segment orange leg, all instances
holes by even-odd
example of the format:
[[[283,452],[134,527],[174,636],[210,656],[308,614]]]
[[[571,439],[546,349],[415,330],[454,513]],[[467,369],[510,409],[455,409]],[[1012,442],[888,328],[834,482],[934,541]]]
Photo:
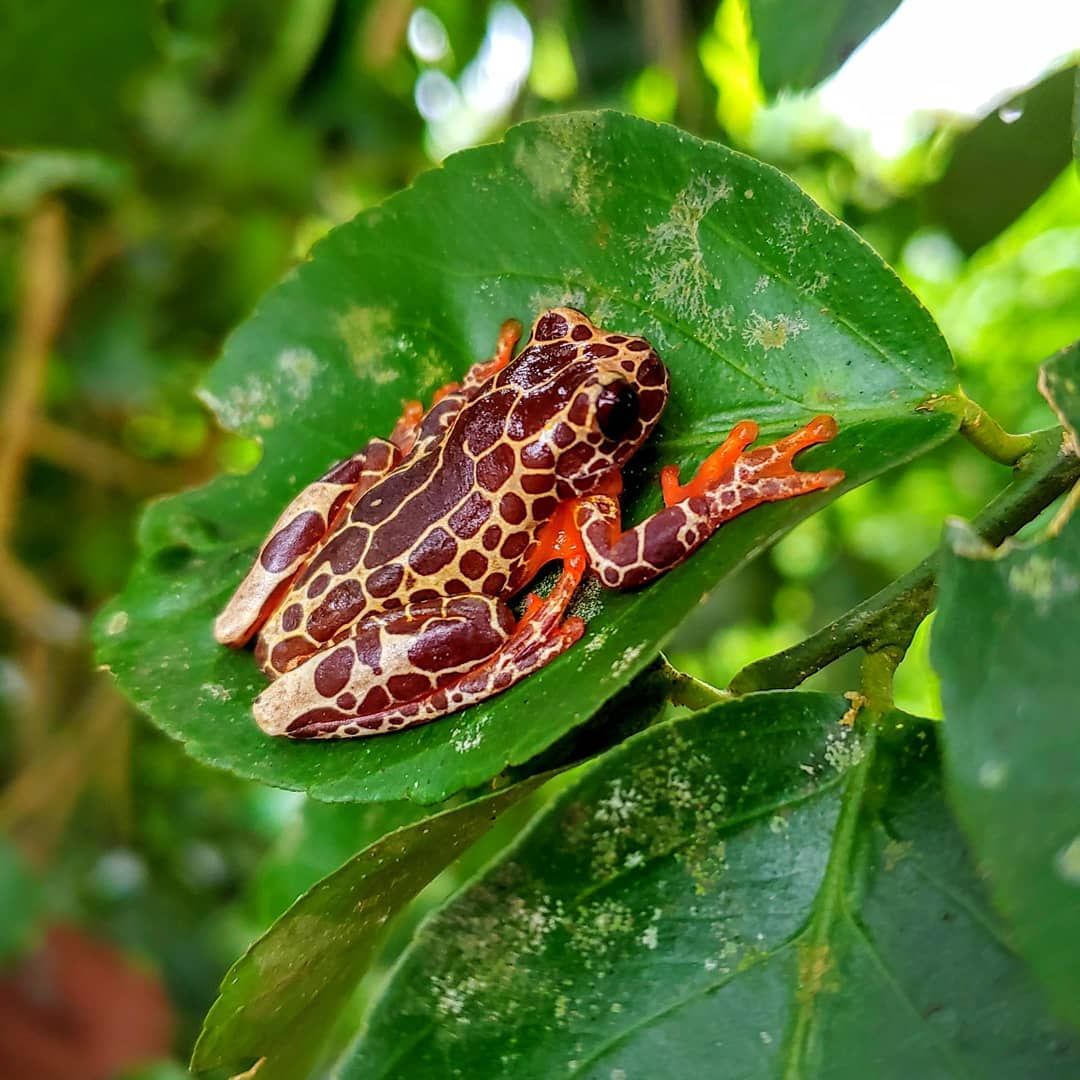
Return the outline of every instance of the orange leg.
[[[634,527],[623,530],[619,501],[607,493],[589,494],[579,500],[576,521],[590,567],[596,571],[605,585],[615,588],[641,586],[682,562],[726,522],[756,506],[830,488],[844,479],[839,469],[805,473],[796,469],[792,460],[801,450],[831,440],[837,432],[836,421],[821,415],[792,434],[772,444],[748,450],[757,435],[757,425],[747,420],[737,424],[728,439],[702,463],[690,483],[679,485],[677,467],[666,467],[660,477],[666,507]]]
[[[482,383],[506,366],[512,358],[514,350],[523,332],[522,324],[517,319],[508,319],[501,326],[496,345],[495,356],[489,361],[475,365],[467,375],[466,382],[472,384]]]
[[[474,364],[461,382],[455,381],[449,382],[438,388],[433,394],[431,408],[437,405],[447,397],[463,390],[467,392],[477,387],[508,364],[522,332],[522,326],[517,320],[511,319],[504,322],[498,336],[494,358]],[[413,446],[417,433],[426,413],[420,401],[410,400],[405,403],[402,415],[395,426],[390,440],[406,455]]]

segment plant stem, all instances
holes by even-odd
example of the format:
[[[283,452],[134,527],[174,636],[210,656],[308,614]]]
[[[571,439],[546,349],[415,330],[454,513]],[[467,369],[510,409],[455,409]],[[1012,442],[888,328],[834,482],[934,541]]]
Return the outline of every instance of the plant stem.
[[[672,704],[689,708],[696,711],[719,703],[731,700],[732,695],[729,691],[715,687],[675,668],[661,655],[658,673],[667,683],[667,698]]]
[[[859,646],[872,653],[888,649],[903,656],[917,628],[935,604],[937,551],[909,572],[795,646],[746,666],[732,680],[728,689],[736,695],[763,689],[791,688]],[[976,516],[972,524],[982,537],[996,546],[1023,527],[1080,479],[1080,459],[1070,451],[1060,427],[1022,437],[1031,441],[1029,448],[1017,461],[1012,482]]]
[[[1016,435],[1009,433],[985,410],[961,391],[955,398],[961,407],[961,421],[960,434],[982,453],[994,461],[1005,465],[1014,466],[1033,449],[1035,434]]]

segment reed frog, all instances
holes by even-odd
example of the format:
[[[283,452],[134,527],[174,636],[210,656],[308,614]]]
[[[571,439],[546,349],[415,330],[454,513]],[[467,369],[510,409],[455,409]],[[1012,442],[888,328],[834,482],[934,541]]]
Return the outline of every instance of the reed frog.
[[[301,739],[343,738],[391,732],[447,715],[499,693],[551,661],[581,638],[586,624],[566,611],[583,575],[592,571],[606,588],[640,587],[683,561],[726,521],[759,504],[828,488],[842,480],[841,471],[797,472],[793,455],[836,435],[835,420],[822,415],[776,443],[750,450],[759,430],[752,420],[739,423],[685,485],[670,465],[659,475],[665,507],[629,529],[620,520],[621,469],[652,432],[669,398],[669,372],[646,338],[602,330],[576,309],[556,308],[538,316],[525,347],[513,356],[522,327],[512,319],[502,327],[494,359],[474,365],[461,383],[443,387],[428,411],[410,401],[388,440],[377,438],[299,493],[277,520],[254,563],[214,625],[218,642],[240,648],[257,635],[255,657],[272,684],[253,703],[255,720],[266,733]],[[520,618],[508,604],[553,559],[561,562],[561,575],[545,599],[530,595]]]

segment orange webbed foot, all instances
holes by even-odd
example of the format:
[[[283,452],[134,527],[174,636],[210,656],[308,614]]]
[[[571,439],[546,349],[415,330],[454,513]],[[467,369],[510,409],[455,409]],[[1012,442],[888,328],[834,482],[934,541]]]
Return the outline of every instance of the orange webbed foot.
[[[747,420],[737,423],[725,441],[702,462],[691,481],[684,485],[679,484],[679,466],[665,466],[661,472],[661,486],[665,505],[669,506],[689,498],[703,494],[720,481],[732,470],[739,457],[758,436],[758,426],[754,421]]]
[[[835,419],[827,415],[819,415],[798,430],[768,445],[752,450],[748,449],[758,436],[758,425],[749,419],[736,424],[726,441],[702,462],[691,481],[684,485],[678,483],[679,470],[677,466],[667,466],[661,472],[661,484],[665,505],[670,506],[690,498],[706,494],[732,482],[737,465],[746,473],[745,479],[759,484],[767,478],[784,480],[783,489],[777,491],[777,496],[783,498],[831,487],[845,478],[841,470],[825,470],[814,473],[802,473],[794,467],[793,458],[804,449],[832,440],[839,430]]]

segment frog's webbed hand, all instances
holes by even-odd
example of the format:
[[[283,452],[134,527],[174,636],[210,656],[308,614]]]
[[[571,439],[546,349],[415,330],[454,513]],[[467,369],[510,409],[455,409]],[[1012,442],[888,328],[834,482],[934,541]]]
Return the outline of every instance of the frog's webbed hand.
[[[796,471],[792,458],[803,449],[833,439],[838,426],[831,417],[819,416],[796,432],[769,445],[747,451],[759,432],[752,420],[737,424],[726,441],[702,463],[691,482],[680,486],[677,467],[666,467],[660,476],[666,507],[631,529],[622,531],[619,501],[606,493],[579,498],[576,520],[588,558],[605,587],[639,587],[682,562],[728,520],[758,505],[832,487],[845,476],[839,469],[808,473]]]
[[[338,521],[357,499],[401,459],[400,451],[393,443],[374,438],[362,451],[337,464],[318,480],[304,488],[281,513],[260,549],[253,565],[214,624],[215,638],[223,644],[241,648],[259,630],[291,583]]]
[[[483,595],[465,595],[421,601],[394,612],[375,613],[360,619],[343,641],[277,678],[256,700],[252,709],[257,722],[266,733],[301,739],[349,738],[395,731],[445,716],[499,693],[564,651],[580,637],[585,625],[578,618],[562,619],[584,568],[580,559],[544,601],[536,601],[519,622],[503,601]]]

